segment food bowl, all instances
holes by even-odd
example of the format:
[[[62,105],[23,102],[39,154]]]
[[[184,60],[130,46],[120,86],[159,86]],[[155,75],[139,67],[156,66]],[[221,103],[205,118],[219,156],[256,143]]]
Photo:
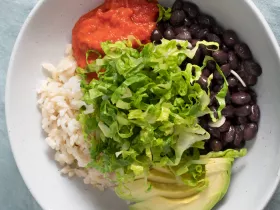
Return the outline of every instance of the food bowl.
[[[19,169],[29,189],[44,210],[59,210],[63,209],[74,210],[80,209],[85,210],[100,210],[106,209],[123,210],[128,208],[125,202],[121,200],[110,190],[103,192],[85,185],[78,179],[69,179],[60,175],[59,170],[53,159],[53,154],[44,141],[45,137],[41,127],[41,115],[37,105],[36,86],[47,76],[40,70],[42,62],[57,63],[63,56],[65,45],[71,42],[71,31],[75,23],[81,15],[98,6],[102,1],[85,0],[81,2],[72,0],[47,0],[39,2],[27,19],[18,37],[11,59],[8,73],[6,91],[6,113],[8,129],[12,148]],[[259,210],[263,209],[273,194],[279,181],[280,153],[280,147],[278,123],[280,112],[278,107],[280,96],[280,84],[278,80],[280,73],[280,53],[277,42],[270,28],[259,11],[250,0],[215,0],[209,1],[197,0],[195,1],[203,11],[215,17],[217,21],[226,28],[232,28],[239,34],[240,38],[249,45],[255,57],[260,63],[263,69],[263,74],[256,88],[259,98],[259,103],[262,111],[262,115],[259,132],[256,140],[246,145],[249,151],[247,156],[236,161],[233,170],[232,181],[227,195],[216,209],[236,210]],[[170,6],[174,1],[160,1],[163,5]]]

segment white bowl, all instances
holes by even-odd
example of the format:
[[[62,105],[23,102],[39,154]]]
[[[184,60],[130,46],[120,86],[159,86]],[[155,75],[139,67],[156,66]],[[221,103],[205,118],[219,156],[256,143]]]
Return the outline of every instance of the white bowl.
[[[58,167],[53,159],[53,155],[44,140],[44,134],[41,128],[41,116],[37,106],[36,85],[46,77],[41,70],[41,62],[48,62],[57,63],[63,56],[65,45],[71,42],[71,29],[80,16],[100,4],[102,0],[85,0],[81,1],[73,0],[43,0],[37,5],[27,19],[18,38],[12,55],[7,79],[6,94],[6,112],[9,135],[13,152],[20,171],[30,191],[44,209],[49,210],[103,210],[107,209],[122,210],[127,209],[125,202],[117,198],[112,191],[101,192],[83,184],[81,180],[75,180],[62,177],[58,171]],[[217,209],[222,210],[260,210],[264,208],[272,195],[279,181],[280,153],[280,130],[278,124],[280,117],[280,84],[279,80],[280,74],[279,50],[277,42],[270,28],[259,11],[250,0],[195,0],[201,9],[215,17],[224,27],[235,29],[243,40],[248,43],[256,59],[260,62],[264,71],[257,88],[262,114],[260,129],[257,139],[249,145],[249,154],[235,163],[231,185],[228,194]],[[161,2],[170,4],[174,1],[166,0]]]

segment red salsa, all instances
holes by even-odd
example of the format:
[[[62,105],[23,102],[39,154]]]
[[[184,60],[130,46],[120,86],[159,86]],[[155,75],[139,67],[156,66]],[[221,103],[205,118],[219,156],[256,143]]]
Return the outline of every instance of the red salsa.
[[[106,41],[110,41],[114,42],[126,39],[130,34],[143,42],[149,42],[152,31],[156,28],[156,20],[158,16],[158,12],[157,1],[141,0],[105,0],[104,4],[86,14],[80,18],[73,29],[72,34],[73,53],[78,65],[83,68],[86,66],[86,52],[91,49],[96,50],[103,54],[100,43]],[[89,62],[97,58],[93,52],[89,58]]]

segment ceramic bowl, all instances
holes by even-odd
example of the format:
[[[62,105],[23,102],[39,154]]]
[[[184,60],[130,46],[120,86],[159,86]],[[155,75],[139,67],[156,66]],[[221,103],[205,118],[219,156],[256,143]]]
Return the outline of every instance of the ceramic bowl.
[[[36,85],[46,77],[41,69],[41,62],[47,62],[56,63],[62,58],[66,44],[71,42],[71,30],[80,16],[101,4],[102,0],[45,0],[40,1],[28,17],[17,39],[11,59],[7,78],[6,95],[6,113],[9,136],[14,156],[20,171],[30,191],[44,210],[123,210],[128,208],[125,202],[117,198],[113,191],[101,192],[86,185],[79,179],[69,179],[60,175],[59,168],[53,159],[53,155],[44,140],[44,134],[41,128],[41,115],[37,105]],[[280,101],[280,53],[276,39],[264,18],[251,0],[195,0],[202,10],[214,16],[224,27],[236,30],[242,40],[249,45],[255,57],[260,63],[263,69],[263,74],[260,78],[256,90],[259,96],[259,102],[262,112],[260,128],[256,140],[248,143],[249,152],[247,156],[236,161],[233,167],[232,181],[227,195],[217,207],[218,210],[263,210],[277,186],[279,179],[280,155],[280,131],[279,127],[280,111],[279,107]],[[167,6],[174,2],[166,0],[160,2]]]

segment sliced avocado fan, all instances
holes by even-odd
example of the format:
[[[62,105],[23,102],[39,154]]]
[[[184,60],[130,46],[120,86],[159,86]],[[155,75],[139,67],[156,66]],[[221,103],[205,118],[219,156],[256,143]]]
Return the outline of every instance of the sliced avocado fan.
[[[206,165],[206,181],[198,184],[200,185],[193,187],[187,186],[178,182],[173,175],[174,183],[171,182],[172,177],[170,173],[167,177],[168,173],[164,173],[164,170],[154,170],[152,181],[150,181],[148,176],[148,182],[150,185],[149,191],[147,183],[144,179],[139,179],[122,187],[117,187],[115,190],[120,198],[131,201],[135,203],[130,206],[130,210],[159,210],[157,209],[166,210],[210,210],[223,198],[227,191],[230,183],[231,170],[233,159],[231,158],[210,158],[208,163]],[[164,175],[164,179],[159,178]],[[163,180],[167,180],[166,184]]]

